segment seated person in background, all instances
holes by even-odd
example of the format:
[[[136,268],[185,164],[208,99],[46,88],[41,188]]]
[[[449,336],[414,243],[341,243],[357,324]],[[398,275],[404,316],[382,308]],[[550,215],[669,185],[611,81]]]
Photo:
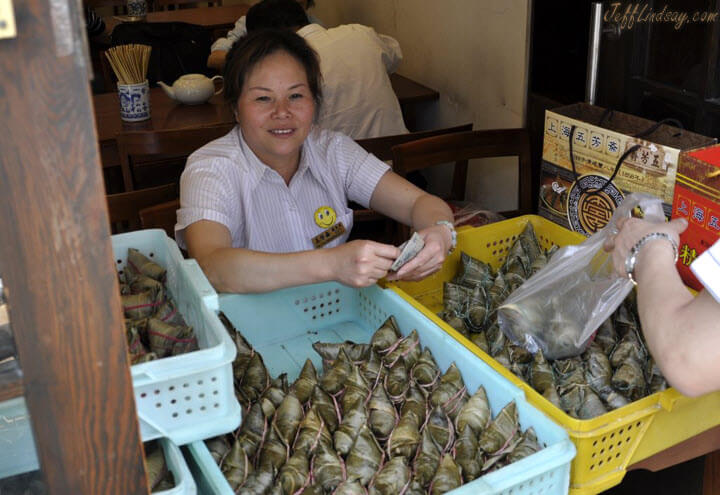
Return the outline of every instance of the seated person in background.
[[[234,110],[238,124],[229,134],[204,146],[190,156],[182,176],[176,239],[198,262],[218,292],[261,292],[309,283],[336,281],[355,287],[371,286],[384,276],[400,253],[398,247],[366,240],[346,241],[353,223],[353,212],[347,206],[350,200],[372,208],[416,229],[425,241],[424,248],[392,277],[396,279],[419,280],[439,270],[449,250],[455,245],[451,211],[443,201],[411,185],[345,135],[317,127],[313,123],[321,103],[320,66],[315,53],[301,37],[289,30],[262,30],[245,36],[230,50],[225,71],[225,98]],[[315,249],[318,236],[329,242]]]
[[[110,36],[105,30],[105,22],[92,7],[85,6],[85,29],[87,29],[88,37],[91,41],[97,41],[106,43],[110,43]]]
[[[318,54],[322,76],[323,106],[318,117],[318,124],[325,128],[341,132],[355,139],[359,139],[407,133],[398,99],[393,90],[388,73],[394,72],[403,57],[398,42],[391,37],[377,34],[371,27],[353,24],[326,29],[316,24],[309,24],[305,13],[294,0],[263,0],[249,9],[247,16],[248,31],[263,29],[294,29]]]
[[[632,275],[637,284],[637,303],[642,329],[651,354],[668,382],[679,391],[688,396],[696,396],[720,389],[720,271],[720,241],[696,259],[690,267],[706,289],[693,296],[684,285],[675,266],[674,258],[680,234],[687,228],[687,220],[678,219],[662,224],[652,223],[634,218],[618,221],[619,233],[608,241],[605,248],[611,250],[615,269],[622,276],[626,276],[626,261],[633,246],[638,246],[636,262]]]
[[[227,53],[235,42],[247,34],[246,21],[246,16],[242,16],[236,22],[232,30],[228,31],[226,37],[217,39],[211,46],[211,52],[207,63],[208,67],[221,71],[224,66]],[[306,11],[310,9],[315,5],[315,0],[294,0]],[[308,19],[313,23],[323,25],[320,21],[311,14],[307,14]]]

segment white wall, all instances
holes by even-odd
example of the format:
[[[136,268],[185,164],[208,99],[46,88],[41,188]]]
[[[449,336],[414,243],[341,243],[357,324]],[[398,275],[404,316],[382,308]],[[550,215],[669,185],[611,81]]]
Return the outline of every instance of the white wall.
[[[391,35],[399,41],[404,53],[404,59],[398,72],[439,91],[440,102],[423,105],[418,117],[422,128],[428,129],[472,122],[475,129],[523,127],[525,123],[528,48],[529,0],[317,0],[313,12],[328,27],[339,24],[355,22],[372,26],[380,33]],[[517,175],[515,159],[502,159],[470,168],[467,197],[480,203],[483,207],[501,211],[516,208]],[[429,176],[434,191],[441,193],[449,190],[450,178],[447,168]]]

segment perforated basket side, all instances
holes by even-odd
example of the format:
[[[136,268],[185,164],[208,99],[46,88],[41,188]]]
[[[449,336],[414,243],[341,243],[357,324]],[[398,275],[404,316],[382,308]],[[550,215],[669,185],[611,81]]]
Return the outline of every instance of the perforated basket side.
[[[577,447],[578,454],[571,465],[571,492],[577,495],[597,493],[620,483],[625,474],[626,469],[629,462],[653,420],[658,409],[643,409],[631,413],[615,422],[612,427],[606,428],[601,432],[596,430],[585,436],[571,436]]]

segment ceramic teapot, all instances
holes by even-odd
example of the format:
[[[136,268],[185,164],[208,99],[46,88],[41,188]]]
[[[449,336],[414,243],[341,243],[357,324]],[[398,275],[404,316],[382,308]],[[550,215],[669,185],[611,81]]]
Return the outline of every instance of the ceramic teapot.
[[[179,102],[190,105],[201,104],[209,100],[212,96],[220,93],[224,89],[222,87],[216,91],[214,83],[215,79],[223,80],[223,77],[219,75],[209,78],[202,74],[185,74],[178,79],[170,86],[158,80],[158,84],[170,98]]]

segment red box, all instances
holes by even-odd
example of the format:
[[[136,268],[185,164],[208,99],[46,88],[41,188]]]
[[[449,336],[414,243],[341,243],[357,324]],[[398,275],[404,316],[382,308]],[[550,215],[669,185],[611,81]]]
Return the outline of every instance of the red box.
[[[679,157],[673,204],[672,218],[687,218],[689,227],[680,237],[679,255],[677,266],[685,284],[699,291],[703,287],[694,276],[689,267],[694,259],[715,243],[720,236],[720,145],[713,145],[708,147],[682,152]]]

